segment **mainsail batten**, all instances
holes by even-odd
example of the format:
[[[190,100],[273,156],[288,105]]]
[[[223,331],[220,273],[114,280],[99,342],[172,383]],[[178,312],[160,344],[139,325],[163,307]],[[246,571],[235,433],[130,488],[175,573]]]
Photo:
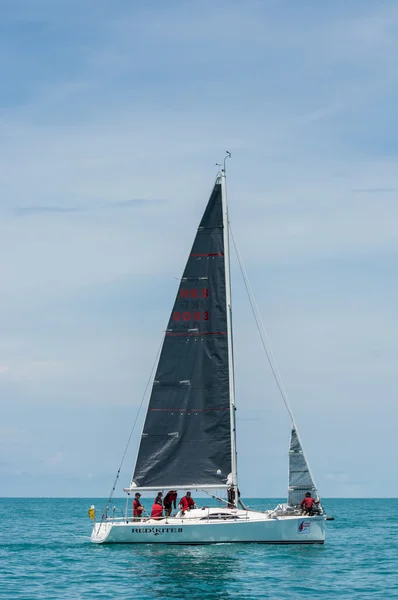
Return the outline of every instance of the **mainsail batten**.
[[[182,277],[168,324],[151,394],[132,483],[132,486],[145,487],[175,485],[226,485],[231,469],[231,442],[227,320],[225,263],[224,252],[224,232],[221,183],[216,183],[200,224]]]

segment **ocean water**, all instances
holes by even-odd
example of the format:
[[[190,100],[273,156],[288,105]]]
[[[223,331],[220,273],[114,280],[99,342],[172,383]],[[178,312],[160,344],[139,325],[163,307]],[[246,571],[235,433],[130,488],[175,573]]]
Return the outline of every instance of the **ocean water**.
[[[0,539],[0,598],[15,599],[137,599],[141,600],[179,598],[208,600],[223,599],[258,599],[269,598],[275,600],[308,598],[325,599],[398,599],[398,499],[362,499],[324,500],[325,509],[336,519],[327,523],[327,539],[323,546],[287,546],[244,544],[223,544],[210,546],[96,545],[90,543],[91,524],[87,516],[90,499],[0,499],[1,516]],[[264,509],[275,505],[275,500],[251,499],[246,501],[251,508]],[[105,501],[96,499],[95,506],[102,507]],[[124,509],[123,500],[114,503]]]

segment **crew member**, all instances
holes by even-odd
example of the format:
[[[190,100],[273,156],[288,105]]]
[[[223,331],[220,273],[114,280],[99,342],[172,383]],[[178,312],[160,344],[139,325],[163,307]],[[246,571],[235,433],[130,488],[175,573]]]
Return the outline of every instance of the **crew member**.
[[[165,510],[165,514],[166,516],[170,516],[172,511],[172,506],[173,504],[175,510],[176,508],[177,491],[175,490],[170,490],[166,495],[164,499],[163,504]]]
[[[159,492],[156,498],[152,507],[151,516],[153,518],[161,518],[163,515],[163,505],[162,496],[163,496],[162,492]]]
[[[141,518],[142,516],[142,512],[145,510],[140,501],[141,494],[137,492],[135,495],[135,499],[133,501],[133,517],[137,519]]]
[[[227,491],[228,505],[227,503],[228,508],[235,508],[235,489],[232,485],[231,487],[227,489]],[[240,497],[240,492],[238,488],[238,501]]]
[[[197,507],[194,501],[191,497],[191,492],[187,491],[186,495],[182,498],[179,504],[179,507],[181,510],[183,516],[187,510],[188,511],[192,508],[197,508]]]
[[[305,515],[311,515],[313,511],[314,505],[315,503],[315,505],[319,504],[319,500],[316,500],[312,497],[310,492],[307,492],[304,498],[301,503],[302,514]]]

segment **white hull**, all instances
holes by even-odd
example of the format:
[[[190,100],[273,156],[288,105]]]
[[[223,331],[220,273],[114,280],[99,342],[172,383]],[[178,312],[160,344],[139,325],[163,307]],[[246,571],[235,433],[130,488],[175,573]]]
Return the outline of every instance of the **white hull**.
[[[300,516],[273,516],[269,513],[227,509],[222,510],[222,517],[218,518],[220,510],[214,508],[202,510],[193,510],[185,515],[159,519],[144,519],[140,521],[127,520],[108,520],[94,525],[91,539],[92,543],[153,543],[186,544],[235,543],[251,543],[306,544],[323,543],[325,539],[325,516],[306,517]]]

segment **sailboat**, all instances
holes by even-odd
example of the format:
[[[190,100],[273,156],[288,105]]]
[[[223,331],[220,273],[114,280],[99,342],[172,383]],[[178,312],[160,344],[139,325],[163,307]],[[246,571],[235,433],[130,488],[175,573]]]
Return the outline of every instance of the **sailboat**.
[[[217,507],[197,507],[165,517],[133,516],[131,510],[117,517],[106,509],[100,521],[94,523],[91,539],[93,543],[153,543],[186,544],[235,543],[323,544],[325,537],[325,515],[320,503],[315,514],[302,514],[300,503],[308,491],[318,504],[319,498],[296,428],[293,422],[289,455],[289,483],[287,503],[266,511],[250,510],[241,502],[238,485],[231,290],[229,228],[226,188],[225,162],[218,175],[196,234],[178,289],[165,334],[155,375],[131,484],[124,489],[129,499],[140,493],[168,490],[205,492],[210,495],[217,490],[220,494],[228,492],[228,501]]]

